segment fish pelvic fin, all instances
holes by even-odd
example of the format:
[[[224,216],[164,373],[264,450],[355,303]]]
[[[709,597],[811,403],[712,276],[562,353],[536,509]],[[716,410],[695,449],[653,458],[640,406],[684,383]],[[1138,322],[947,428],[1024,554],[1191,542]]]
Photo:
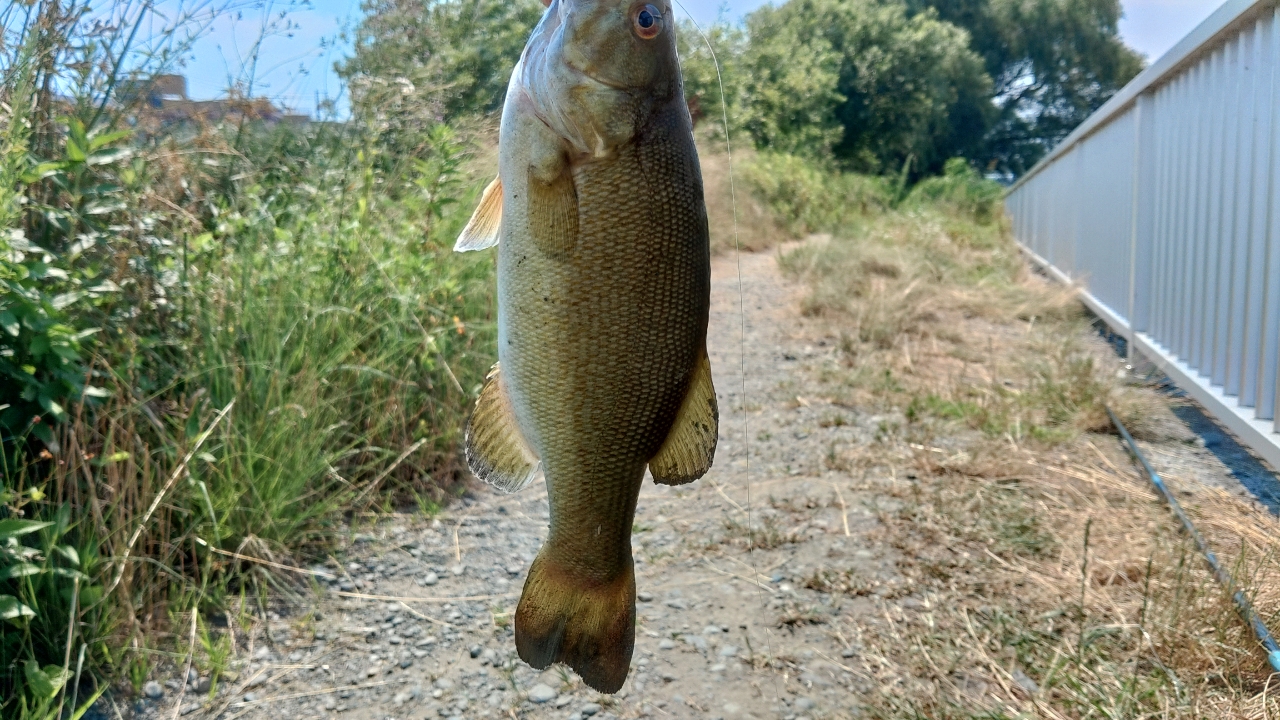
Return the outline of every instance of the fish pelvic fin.
[[[495,246],[499,243],[503,204],[503,186],[500,177],[496,177],[484,190],[479,203],[475,211],[455,243],[454,250],[460,252],[480,250]]]
[[[534,481],[543,473],[540,459],[524,437],[516,421],[509,398],[502,383],[499,364],[495,363],[487,377],[465,431],[465,452],[468,463],[474,474],[500,491],[513,493]]]
[[[520,658],[534,668],[543,669],[556,662],[564,663],[576,672],[586,684],[603,693],[615,693],[621,688],[627,676],[634,647],[635,603],[635,582],[633,566],[629,558],[617,576],[604,582],[583,580],[563,565],[550,558],[545,547],[531,565],[515,615],[515,642]]]
[[[685,396],[672,427],[659,451],[649,462],[649,468],[656,483],[672,485],[685,484],[701,477],[711,468],[718,439],[718,406],[708,356],[704,348],[696,364]]]

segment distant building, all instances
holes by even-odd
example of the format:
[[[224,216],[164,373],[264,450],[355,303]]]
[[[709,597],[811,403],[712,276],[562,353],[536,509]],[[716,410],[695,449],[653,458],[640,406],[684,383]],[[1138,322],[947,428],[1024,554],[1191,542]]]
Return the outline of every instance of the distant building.
[[[163,125],[205,122],[216,123],[243,119],[273,124],[282,123],[301,125],[309,123],[310,119],[307,115],[290,113],[276,107],[268,99],[235,97],[203,101],[191,100],[187,94],[187,81],[185,76],[174,74],[162,74],[137,84],[134,92],[127,88],[121,95],[142,100],[138,107],[139,119],[157,120]],[[135,92],[144,96],[138,99]]]

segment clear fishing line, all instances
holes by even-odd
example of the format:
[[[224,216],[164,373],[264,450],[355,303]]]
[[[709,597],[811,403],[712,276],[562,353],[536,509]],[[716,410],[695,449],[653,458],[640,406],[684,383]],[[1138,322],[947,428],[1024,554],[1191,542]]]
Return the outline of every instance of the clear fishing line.
[[[733,219],[733,232],[739,306],[739,345],[740,387],[743,415],[744,475],[747,496],[746,501],[748,553],[752,574],[752,580],[767,600],[768,591],[760,582],[760,577],[754,556],[754,531],[752,521],[752,498],[750,480],[749,416],[745,374],[745,297],[742,270],[735,182],[727,104],[720,65],[709,37],[680,0],[672,0],[679,6],[703,40],[711,56],[717,75],[729,173],[729,185]],[[766,626],[764,632],[768,662],[772,662],[774,658],[771,647],[771,636]],[[776,675],[774,674],[775,701],[781,703],[781,697]]]

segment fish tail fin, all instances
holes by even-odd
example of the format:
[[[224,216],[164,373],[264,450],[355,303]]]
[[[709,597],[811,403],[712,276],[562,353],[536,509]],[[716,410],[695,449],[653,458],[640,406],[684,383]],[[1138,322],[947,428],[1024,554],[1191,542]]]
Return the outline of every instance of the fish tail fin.
[[[630,557],[615,578],[602,582],[581,579],[567,568],[549,557],[544,549],[531,565],[515,616],[515,642],[520,658],[536,669],[543,669],[556,661],[568,665],[592,688],[605,693],[618,692],[627,677],[634,646],[635,606],[635,577]]]

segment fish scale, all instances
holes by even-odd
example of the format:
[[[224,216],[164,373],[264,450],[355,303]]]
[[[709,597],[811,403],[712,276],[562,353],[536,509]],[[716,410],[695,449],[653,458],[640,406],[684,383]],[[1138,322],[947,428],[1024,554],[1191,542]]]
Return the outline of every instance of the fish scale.
[[[674,30],[661,24],[670,7],[601,0],[555,0],[534,32],[508,87],[499,145],[499,177],[486,190],[456,248],[469,251],[498,244],[498,364],[487,380],[467,427],[467,456],[474,473],[502,490],[513,491],[544,475],[550,504],[550,535],[529,570],[514,620],[519,656],[537,668],[564,661],[599,691],[616,692],[625,680],[634,643],[635,584],[630,537],[640,485],[647,466],[658,483],[678,484],[695,480],[710,468],[717,438],[718,411],[706,351],[710,288],[710,252],[701,177],[675,51]]]

